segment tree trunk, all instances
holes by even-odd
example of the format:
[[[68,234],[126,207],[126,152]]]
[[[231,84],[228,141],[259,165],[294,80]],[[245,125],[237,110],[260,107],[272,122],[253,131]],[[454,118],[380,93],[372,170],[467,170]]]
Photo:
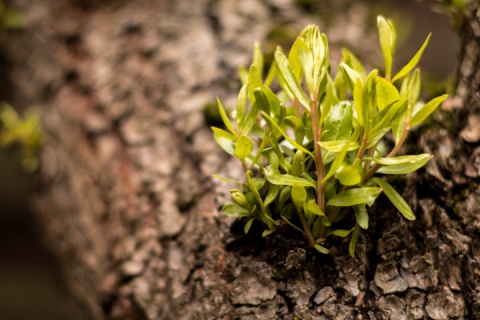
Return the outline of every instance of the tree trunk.
[[[235,105],[237,68],[248,63],[253,42],[288,26],[298,30],[315,19],[288,1],[276,0],[260,1],[198,0],[144,1],[16,0],[15,5],[25,18],[25,29],[11,37],[4,53],[12,63],[8,70],[12,87],[19,88],[10,98],[19,105],[41,101],[47,141],[41,155],[41,166],[32,204],[47,247],[55,253],[73,306],[71,318],[86,319],[293,319],[419,319],[480,319],[480,146],[480,58],[480,10],[478,1],[465,11],[458,91],[452,110],[438,113],[435,123],[414,132],[410,145],[436,155],[424,170],[398,180],[417,215],[417,221],[408,222],[382,199],[375,205],[368,230],[359,239],[356,259],[349,256],[347,243],[334,242],[331,255],[321,255],[306,248],[303,242],[279,233],[264,239],[254,233],[244,237],[241,223],[233,221],[217,210],[227,199],[229,186],[209,178],[214,172],[235,178],[242,168],[218,149],[203,116],[203,108],[218,95],[229,105]],[[366,57],[376,50],[376,34],[365,27],[369,12],[362,4],[348,5],[341,1],[330,5],[340,22],[329,26],[329,38],[334,47],[345,41],[353,42],[343,30],[345,20],[363,41],[355,49]]]

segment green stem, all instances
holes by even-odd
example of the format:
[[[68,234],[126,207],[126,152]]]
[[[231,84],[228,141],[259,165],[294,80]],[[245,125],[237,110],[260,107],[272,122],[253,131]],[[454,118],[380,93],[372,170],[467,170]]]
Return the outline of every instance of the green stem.
[[[315,243],[315,241],[312,233],[306,221],[304,216],[301,211],[302,210],[297,210],[297,214],[302,224],[303,229],[307,238],[308,243],[310,247],[314,247]]]
[[[387,157],[388,158],[394,157],[396,155],[403,145],[405,141],[409,131],[410,130],[408,122],[406,122],[405,125],[401,138],[392,150]],[[377,163],[376,165],[369,169],[365,176],[365,181],[368,181],[382,166],[381,164]]]

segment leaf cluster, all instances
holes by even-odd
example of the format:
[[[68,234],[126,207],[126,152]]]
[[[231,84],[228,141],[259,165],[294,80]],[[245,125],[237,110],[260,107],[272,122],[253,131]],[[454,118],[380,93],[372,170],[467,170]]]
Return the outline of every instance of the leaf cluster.
[[[392,69],[396,42],[396,33],[392,22],[379,16],[377,20],[381,50],[385,67],[384,76],[377,69],[367,73],[357,58],[348,49],[342,49],[343,57],[336,74],[332,74],[327,36],[314,25],[309,25],[300,33],[287,55],[279,46],[275,52],[274,61],[264,76],[263,54],[258,43],[254,47],[253,60],[249,69],[240,68],[239,72],[242,85],[239,92],[235,109],[230,118],[219,99],[218,108],[226,129],[212,127],[215,140],[222,149],[240,160],[245,172],[245,182],[228,181],[238,184],[238,188],[230,190],[233,203],[223,206],[223,213],[238,218],[247,218],[245,233],[249,232],[252,223],[258,221],[264,226],[263,237],[276,231],[279,223],[283,221],[305,236],[308,245],[323,253],[330,252],[324,245],[328,236],[350,237],[350,255],[354,255],[359,229],[368,229],[369,209],[382,191],[406,219],[414,220],[415,216],[407,203],[389,183],[375,175],[379,173],[389,175],[407,174],[425,165],[432,156],[428,154],[397,156],[411,127],[419,125],[448,97],[444,95],[425,103],[419,102],[420,88],[420,70],[416,67],[430,39],[430,34],[421,47],[408,63],[395,74]],[[382,139],[388,132],[393,135],[395,146],[388,153]],[[350,225],[347,229],[338,227],[338,222],[345,219],[341,226]]]
[[[28,172],[32,172],[37,168],[39,159],[37,155],[38,151],[42,144],[42,137],[39,112],[35,109],[27,109],[21,118],[14,109],[9,105],[5,103],[0,103],[0,148],[14,148],[20,159],[23,168]]]

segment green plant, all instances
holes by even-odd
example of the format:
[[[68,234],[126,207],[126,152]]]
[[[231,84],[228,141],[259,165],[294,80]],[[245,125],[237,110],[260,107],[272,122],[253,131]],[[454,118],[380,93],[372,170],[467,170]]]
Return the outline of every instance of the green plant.
[[[417,102],[420,91],[420,70],[415,68],[429,40],[430,34],[415,56],[392,77],[392,68],[396,39],[395,29],[390,21],[379,16],[377,20],[381,49],[385,66],[385,77],[376,69],[367,74],[355,56],[345,48],[336,76],[332,78],[327,37],[314,25],[307,26],[298,36],[287,57],[279,46],[275,53],[275,59],[264,81],[262,77],[263,57],[259,43],[255,45],[252,64],[248,72],[244,69],[240,70],[241,87],[231,121],[219,99],[218,108],[227,130],[212,127],[215,140],[226,152],[240,160],[245,172],[246,183],[220,178],[239,185],[242,189],[231,189],[232,204],[227,204],[222,208],[225,214],[239,218],[248,218],[244,231],[248,233],[253,222],[258,221],[266,227],[262,236],[267,236],[276,230],[281,220],[305,235],[308,245],[325,254],[330,251],[324,246],[327,236],[348,237],[351,233],[350,254],[354,255],[359,229],[367,229],[369,218],[367,210],[383,191],[397,209],[410,221],[416,218],[406,202],[392,186],[374,174],[407,174],[425,165],[432,156],[428,154],[397,156],[411,127],[418,125],[430,115],[448,96],[443,95],[425,103]],[[392,133],[395,145],[390,152],[386,152],[386,144],[381,140],[388,132]],[[338,222],[345,218],[344,226],[351,222],[352,228],[338,229]],[[275,90],[275,77],[281,90]]]
[[[39,160],[37,155],[38,151],[42,144],[42,137],[40,125],[40,119],[38,110],[32,108],[25,111],[23,117],[20,117],[14,109],[9,105],[4,103],[0,103],[0,148],[11,148],[15,150],[24,170],[31,172],[37,168]]]

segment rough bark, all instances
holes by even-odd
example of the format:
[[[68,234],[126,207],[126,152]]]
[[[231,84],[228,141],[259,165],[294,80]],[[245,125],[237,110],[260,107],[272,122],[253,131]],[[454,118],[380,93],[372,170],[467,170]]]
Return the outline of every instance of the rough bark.
[[[209,178],[213,172],[233,177],[240,175],[241,166],[224,156],[214,142],[202,114],[204,106],[218,95],[234,106],[237,67],[247,63],[254,39],[264,40],[268,32],[282,24],[299,29],[315,19],[285,0],[253,1],[204,0],[188,1],[67,1],[16,0],[15,4],[25,17],[25,30],[14,35],[4,53],[12,63],[9,72],[12,86],[19,89],[11,98],[20,104],[41,99],[47,140],[38,177],[40,188],[34,193],[33,206],[44,232],[45,245],[57,255],[72,302],[75,318],[87,319],[292,319],[294,315],[302,319],[480,319],[480,188],[478,184],[480,172],[479,126],[480,118],[479,3],[466,10],[459,78],[458,100],[455,110],[442,112],[433,123],[414,132],[410,148],[423,149],[436,155],[424,171],[396,180],[415,209],[418,221],[408,222],[382,200],[374,208],[368,232],[360,236],[356,258],[349,257],[347,243],[332,242],[332,255],[324,256],[305,248],[304,241],[280,232],[266,239],[254,234],[244,237],[241,225],[222,215],[217,208],[227,200],[229,186]],[[361,4],[343,7],[338,13],[354,32],[344,32],[344,24],[332,24],[328,34],[333,46],[343,42],[354,43],[360,55],[368,56],[375,46],[361,47],[366,42],[375,43],[376,35],[368,32],[364,22],[368,12]],[[363,43],[353,41],[362,36]]]

